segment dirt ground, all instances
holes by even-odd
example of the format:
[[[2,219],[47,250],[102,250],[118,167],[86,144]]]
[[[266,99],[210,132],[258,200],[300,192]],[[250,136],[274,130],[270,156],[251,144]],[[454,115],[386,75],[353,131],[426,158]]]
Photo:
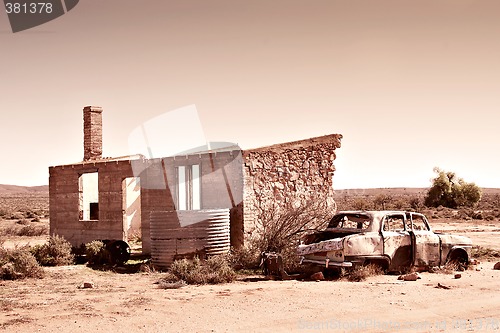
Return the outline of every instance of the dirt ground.
[[[500,270],[493,270],[493,262],[483,261],[473,268],[461,273],[461,278],[457,279],[451,274],[422,272],[420,280],[402,282],[394,275],[373,276],[362,282],[334,281],[307,282],[299,281],[272,281],[259,278],[250,279],[243,277],[235,283],[218,285],[190,286],[170,290],[160,289],[156,283],[161,277],[162,273],[145,273],[123,274],[93,270],[83,265],[46,268],[46,278],[0,282],[0,331],[14,332],[291,332],[437,332],[500,331]],[[469,235],[476,244],[499,250],[498,238],[500,230],[498,223],[482,221],[453,223],[434,221],[434,229]],[[80,288],[84,282],[93,283],[94,288]]]

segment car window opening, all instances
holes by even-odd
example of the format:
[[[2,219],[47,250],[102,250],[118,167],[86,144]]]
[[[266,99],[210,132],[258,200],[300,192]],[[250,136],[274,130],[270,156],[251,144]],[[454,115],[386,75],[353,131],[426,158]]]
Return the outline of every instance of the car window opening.
[[[333,217],[328,226],[328,228],[356,229],[360,229],[363,230],[368,228],[370,224],[371,219],[369,216],[361,214],[340,214],[342,215],[337,215]]]

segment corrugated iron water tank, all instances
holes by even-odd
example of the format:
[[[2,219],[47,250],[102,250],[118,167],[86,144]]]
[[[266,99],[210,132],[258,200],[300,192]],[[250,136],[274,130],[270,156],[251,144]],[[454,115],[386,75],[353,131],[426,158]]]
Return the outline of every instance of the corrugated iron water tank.
[[[161,267],[167,268],[176,258],[193,256],[199,253],[205,253],[208,255],[224,254],[229,252],[230,248],[230,216],[229,209],[212,209],[208,210],[178,211],[159,211],[150,213],[151,251],[152,264]]]

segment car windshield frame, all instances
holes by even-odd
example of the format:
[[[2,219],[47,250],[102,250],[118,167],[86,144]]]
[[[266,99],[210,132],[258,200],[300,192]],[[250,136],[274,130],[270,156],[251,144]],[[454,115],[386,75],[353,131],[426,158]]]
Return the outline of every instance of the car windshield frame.
[[[369,214],[361,213],[343,213],[334,215],[332,219],[330,220],[327,229],[335,229],[362,230],[364,231],[369,229],[372,223],[373,218]]]

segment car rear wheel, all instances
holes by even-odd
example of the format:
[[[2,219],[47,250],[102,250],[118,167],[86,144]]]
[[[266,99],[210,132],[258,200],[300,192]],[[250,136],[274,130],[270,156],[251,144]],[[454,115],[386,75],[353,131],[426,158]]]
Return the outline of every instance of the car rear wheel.
[[[467,269],[469,262],[467,254],[464,250],[454,250],[450,255],[448,260],[446,264],[449,265],[453,266],[454,268],[455,269],[459,271],[463,271]]]

